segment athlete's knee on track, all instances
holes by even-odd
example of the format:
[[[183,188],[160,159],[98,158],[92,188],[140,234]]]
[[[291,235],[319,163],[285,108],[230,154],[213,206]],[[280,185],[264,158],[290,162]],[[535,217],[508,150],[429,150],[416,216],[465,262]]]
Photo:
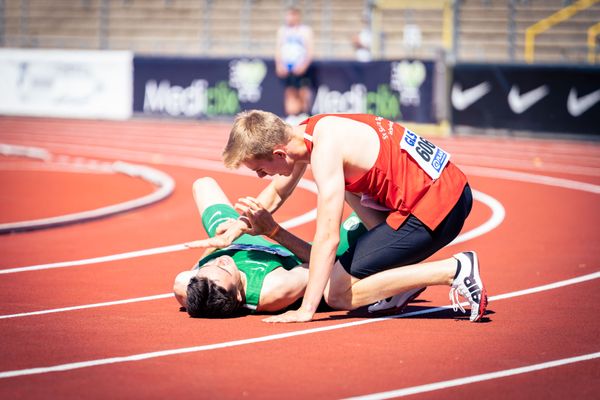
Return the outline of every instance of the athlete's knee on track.
[[[341,285],[332,285],[330,280],[330,283],[327,287],[324,293],[324,299],[327,304],[330,307],[337,310],[351,310],[355,308],[352,304],[352,294],[350,289],[342,287]]]
[[[330,293],[325,293],[324,299],[327,304],[330,307],[337,310],[351,310],[351,303],[344,294],[338,293],[334,293],[328,292]]]

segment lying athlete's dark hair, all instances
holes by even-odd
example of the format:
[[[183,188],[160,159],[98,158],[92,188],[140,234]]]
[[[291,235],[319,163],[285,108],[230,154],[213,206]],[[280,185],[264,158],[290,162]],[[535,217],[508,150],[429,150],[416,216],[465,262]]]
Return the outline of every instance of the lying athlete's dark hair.
[[[186,310],[191,317],[198,318],[222,318],[232,316],[240,307],[241,303],[237,298],[235,293],[228,292],[222,287],[205,277],[192,277],[187,287],[187,305]]]

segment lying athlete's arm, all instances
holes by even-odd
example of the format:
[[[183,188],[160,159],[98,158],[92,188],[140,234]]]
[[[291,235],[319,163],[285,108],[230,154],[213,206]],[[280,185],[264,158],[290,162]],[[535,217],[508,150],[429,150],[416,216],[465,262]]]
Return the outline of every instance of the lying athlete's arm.
[[[304,293],[308,280],[308,267],[306,263],[289,270],[282,268],[278,268],[268,273],[264,280],[260,295],[257,311],[268,312],[274,312],[279,311],[289,306],[301,297]]]

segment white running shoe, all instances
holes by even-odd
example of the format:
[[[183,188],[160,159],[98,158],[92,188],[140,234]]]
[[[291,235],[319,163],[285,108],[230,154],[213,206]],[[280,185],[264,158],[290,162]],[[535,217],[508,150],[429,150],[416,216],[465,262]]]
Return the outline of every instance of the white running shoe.
[[[464,252],[454,255],[458,262],[457,273],[453,281],[449,296],[454,310],[456,312],[459,308],[464,314],[465,310],[460,303],[458,297],[459,293],[463,297],[467,299],[470,304],[471,310],[470,321],[475,322],[480,321],[484,314],[487,306],[487,294],[479,273],[479,266],[477,254],[474,252]]]
[[[415,299],[424,291],[425,291],[426,287],[418,288],[407,291],[386,299],[381,300],[373,304],[368,307],[368,312],[371,313],[386,311],[393,309],[398,313],[403,311],[407,304]]]

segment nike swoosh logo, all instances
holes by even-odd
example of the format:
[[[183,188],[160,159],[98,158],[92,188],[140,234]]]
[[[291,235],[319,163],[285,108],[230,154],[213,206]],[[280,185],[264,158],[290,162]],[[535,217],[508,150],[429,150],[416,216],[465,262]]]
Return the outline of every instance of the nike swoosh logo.
[[[451,95],[451,100],[454,108],[460,111],[464,110],[484,96],[491,90],[491,85],[487,81],[479,84],[463,91],[461,85],[457,83],[453,84]]]
[[[568,111],[573,117],[577,117],[584,113],[598,102],[600,101],[600,89],[579,98],[578,98],[576,89],[572,88],[569,93],[567,104]]]
[[[220,211],[218,211],[216,212],[212,215],[208,221],[209,226],[217,216],[218,217],[223,213]]]
[[[227,221],[230,218],[222,217],[221,218],[222,213],[221,211],[217,211],[210,217],[207,223],[208,227],[208,231],[211,231],[215,225],[217,225]]]
[[[508,102],[510,107],[513,112],[517,114],[521,114],[531,107],[536,103],[546,96],[549,92],[547,85],[543,85],[526,93],[521,95],[519,92],[519,89],[517,85],[513,85],[509,93],[508,98]]]

